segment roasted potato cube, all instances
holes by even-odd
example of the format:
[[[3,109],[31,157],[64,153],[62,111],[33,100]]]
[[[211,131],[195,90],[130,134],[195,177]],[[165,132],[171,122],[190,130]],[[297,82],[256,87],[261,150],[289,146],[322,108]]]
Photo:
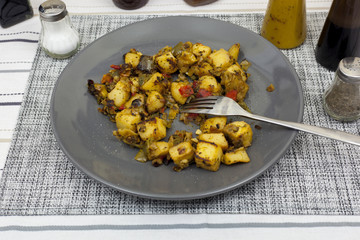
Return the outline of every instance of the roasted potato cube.
[[[211,48],[200,43],[197,43],[192,46],[192,51],[200,60],[203,59],[207,58],[211,53]]]
[[[148,141],[146,140],[154,141],[158,141],[166,137],[166,128],[164,123],[162,119],[161,119],[157,117],[151,119],[142,121],[137,124],[137,129],[138,133],[143,141]]]
[[[165,98],[158,92],[156,91],[152,91],[147,94],[146,105],[147,109],[149,113],[153,113],[158,111],[164,107],[166,102]]]
[[[180,73],[184,73],[187,72],[190,66],[197,62],[196,56],[192,53],[187,51],[183,51],[177,58],[177,62],[179,71]]]
[[[204,89],[215,94],[216,95],[220,94],[222,90],[220,83],[218,83],[215,77],[208,75],[204,76],[202,76],[199,80],[200,84],[199,85],[199,89]]]
[[[135,94],[125,103],[124,107],[127,108],[135,108],[139,107],[144,106],[145,102],[145,98],[144,94],[142,94],[136,93],[138,94]]]
[[[223,130],[223,132],[230,142],[235,146],[240,146],[247,147],[251,146],[253,133],[250,125],[247,123],[243,121],[236,121],[226,125]]]
[[[245,97],[248,91],[249,87],[247,83],[246,84],[247,75],[239,66],[234,64],[221,74],[221,84],[224,85],[225,91],[225,93],[235,90],[237,93],[236,97],[236,101],[241,102]]]
[[[119,129],[115,131],[113,131],[113,135],[127,144],[132,145],[130,146],[138,147],[138,148],[142,147],[142,144],[140,136],[135,132],[129,129]]]
[[[130,90],[129,85],[122,81],[119,81],[115,86],[113,90],[108,94],[108,99],[114,101],[115,106],[120,107],[122,107],[128,100],[130,96]]]
[[[158,68],[162,73],[171,74],[177,71],[178,70],[177,65],[177,59],[173,56],[171,52],[167,52],[155,58],[155,63]]]
[[[176,104],[174,104],[170,107],[168,117],[170,120],[174,120],[179,112],[179,106]]]
[[[190,142],[183,142],[170,148],[169,151],[170,158],[172,159],[178,170],[180,170],[189,166],[189,165],[193,160],[194,154],[194,150]]]
[[[124,60],[125,64],[129,64],[130,65],[134,68],[136,68],[140,61],[140,58],[142,54],[134,49],[131,49],[130,52],[126,53],[124,56]]]
[[[190,77],[191,76],[195,75],[199,77],[206,75],[211,75],[213,68],[210,63],[204,61],[197,64],[191,66],[187,73]]]
[[[228,149],[228,143],[223,133],[203,133],[205,134],[200,134],[198,137],[199,140],[210,142],[214,143],[222,148],[223,152],[224,151]]]
[[[207,119],[202,125],[201,123],[200,129],[202,132],[203,133],[217,133],[222,132],[222,131],[225,126],[227,122],[227,118],[225,117],[214,117]]]
[[[241,65],[235,64],[231,65],[226,71],[226,72],[236,75],[240,76],[240,79],[244,81],[248,80],[247,79],[247,75],[245,71],[239,66]]]
[[[129,79],[130,85],[130,90],[132,95],[133,93],[133,95],[139,92],[140,86],[139,81],[139,77],[135,76],[131,76]]]
[[[185,104],[186,101],[189,96],[185,94],[186,95],[181,94],[180,89],[180,88],[191,85],[190,84],[190,83],[186,81],[182,82],[183,81],[179,82],[172,82],[170,88],[171,94],[175,101],[182,105]]]
[[[115,119],[117,128],[120,129],[129,129],[135,132],[136,132],[136,126],[141,120],[141,116],[138,114],[136,114],[132,113],[131,109],[125,109],[120,112],[117,113]]]
[[[158,72],[152,74],[149,80],[144,83],[141,88],[145,91],[156,91],[160,93],[164,93],[163,92],[165,88],[165,87],[163,83],[164,78],[162,74]]]
[[[203,168],[210,171],[216,171],[218,170],[223,157],[223,152],[220,146],[219,146],[214,143],[203,141],[199,141],[196,148],[195,157],[195,162],[197,167]]]
[[[99,95],[99,97],[103,98],[104,100],[107,97],[108,93],[106,89],[106,86],[103,84],[96,83],[95,82],[94,87],[97,91]]]
[[[228,51],[230,55],[233,59],[233,60],[237,61],[239,54],[240,49],[240,45],[241,44],[238,43],[234,44],[230,47]]]
[[[166,157],[169,152],[169,145],[168,143],[163,141],[158,141],[160,142],[151,142],[147,147],[147,159],[150,160],[156,159],[158,158],[162,158]]]
[[[240,148],[233,149],[229,151],[227,151],[224,155],[224,159],[223,157],[222,163],[229,165],[240,162],[244,162],[245,163],[250,161],[250,159],[244,147],[240,147]]]
[[[214,69],[214,74],[218,77],[221,73],[223,71],[229,67],[232,63],[230,55],[227,50],[222,49],[218,49],[220,50],[215,51],[209,55],[209,59]]]

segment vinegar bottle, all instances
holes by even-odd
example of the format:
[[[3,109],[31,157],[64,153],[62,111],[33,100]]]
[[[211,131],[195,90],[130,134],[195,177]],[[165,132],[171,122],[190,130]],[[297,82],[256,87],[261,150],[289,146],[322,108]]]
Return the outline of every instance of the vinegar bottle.
[[[332,71],[336,70],[340,61],[346,57],[360,57],[360,0],[333,0],[332,4],[324,25],[316,47],[315,53],[316,59],[322,66]]]

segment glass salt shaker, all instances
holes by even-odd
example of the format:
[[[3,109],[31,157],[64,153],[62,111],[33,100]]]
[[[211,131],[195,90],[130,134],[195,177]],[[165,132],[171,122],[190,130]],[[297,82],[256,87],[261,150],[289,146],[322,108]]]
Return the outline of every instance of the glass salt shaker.
[[[41,44],[44,51],[50,56],[54,58],[62,59],[67,58],[71,56],[76,53],[79,47],[80,43],[80,39],[79,34],[73,27],[71,23],[70,18],[66,9],[66,5],[62,1],[58,0],[49,0],[39,5],[39,10],[42,27],[41,38]]]
[[[325,92],[323,97],[324,107],[325,111],[333,118],[340,121],[354,121],[360,118],[360,57],[349,57],[341,60],[337,69],[334,80],[332,84]]]

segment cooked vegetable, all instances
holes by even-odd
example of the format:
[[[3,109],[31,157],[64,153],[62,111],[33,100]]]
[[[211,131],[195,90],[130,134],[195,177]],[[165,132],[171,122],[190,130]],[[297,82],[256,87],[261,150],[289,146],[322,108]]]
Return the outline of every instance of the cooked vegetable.
[[[166,129],[165,124],[164,124],[162,119],[156,117],[151,119],[142,121],[137,124],[137,130],[140,137],[143,141],[157,141],[162,139],[166,137]]]
[[[229,165],[241,162],[245,163],[250,161],[250,159],[244,147],[240,147],[240,148],[233,149],[228,151],[224,154],[224,159],[223,157],[222,163]]]
[[[196,149],[195,156],[195,162],[197,167],[203,168],[207,170],[213,171],[217,171],[218,170],[223,157],[223,152],[220,146],[216,145],[215,143],[203,141],[199,141],[199,142]]]
[[[129,64],[134,68],[136,68],[138,65],[140,61],[140,56],[141,58],[142,53],[139,52],[134,49],[131,49],[130,52],[126,53],[124,56],[124,58],[125,64]]]
[[[204,133],[217,133],[222,132],[227,122],[227,118],[225,117],[214,117],[208,119],[201,125],[200,130]]]
[[[222,148],[223,152],[224,151],[228,149],[228,143],[223,133],[205,133],[198,136],[199,141],[200,140],[214,143]]]
[[[243,121],[236,121],[226,125],[223,130],[224,133],[227,138],[231,141],[232,145],[237,146],[241,146],[248,147],[251,145],[253,133],[251,128],[249,124]]]
[[[165,99],[159,92],[155,91],[150,91],[147,95],[146,106],[147,110],[149,113],[153,113],[158,111],[162,109],[165,105],[166,101]]]
[[[175,170],[179,171],[189,166],[189,165],[193,160],[194,155],[194,151],[192,146],[190,142],[182,142],[170,148],[169,153],[170,157],[173,161],[175,165]]]
[[[102,75],[101,82],[95,84],[93,80],[88,80],[88,90],[102,107],[98,110],[116,124],[116,129],[113,133],[118,139],[129,145],[140,149],[135,159],[141,162],[151,161],[153,166],[167,165],[172,161],[175,171],[181,171],[195,162],[197,167],[212,171],[218,171],[221,162],[228,165],[240,162],[246,162],[250,161],[245,149],[250,146],[252,141],[252,131],[250,125],[244,122],[228,122],[226,117],[215,117],[207,118],[205,114],[181,113],[178,119],[186,124],[191,123],[198,124],[199,128],[196,132],[197,136],[193,138],[193,133],[179,129],[165,140],[167,128],[171,128],[172,123],[178,115],[180,106],[197,97],[224,95],[235,100],[243,107],[247,107],[243,101],[249,88],[247,80],[250,75],[246,72],[251,64],[247,60],[237,63],[240,53],[240,44],[235,43],[227,50],[223,49],[215,50],[201,43],[180,42],[173,47],[167,45],[153,55],[144,55],[136,49],[132,49],[124,55],[124,63],[119,65],[111,65],[108,73]]]

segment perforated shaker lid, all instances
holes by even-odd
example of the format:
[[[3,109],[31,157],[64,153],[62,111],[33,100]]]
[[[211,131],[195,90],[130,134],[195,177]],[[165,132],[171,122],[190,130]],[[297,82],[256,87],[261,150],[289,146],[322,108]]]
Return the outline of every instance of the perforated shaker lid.
[[[349,57],[342,59],[339,64],[338,73],[341,79],[354,82],[355,80],[356,82],[359,81],[360,83],[360,58],[358,57]]]
[[[48,0],[41,4],[39,7],[40,18],[45,21],[52,22],[58,21],[64,18],[67,14],[66,6],[65,3],[59,0]]]

